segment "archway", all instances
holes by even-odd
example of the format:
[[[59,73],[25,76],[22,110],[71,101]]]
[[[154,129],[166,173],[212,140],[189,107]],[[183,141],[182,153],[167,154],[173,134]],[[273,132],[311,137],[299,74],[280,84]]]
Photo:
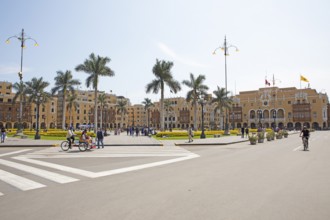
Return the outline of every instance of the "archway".
[[[27,122],[23,122],[23,124],[22,124],[24,129],[28,128],[28,123]]]
[[[263,113],[264,119],[269,119],[270,115],[269,110],[265,109]],[[265,125],[266,127],[266,124]]]
[[[257,128],[256,127],[256,124],[255,123],[251,123],[250,127],[253,129]]]
[[[269,123],[267,121],[265,124],[264,122],[264,127],[267,128],[269,128]]]
[[[293,124],[294,123],[290,122],[288,123],[287,124],[287,129],[289,130],[293,130]]]
[[[279,128],[282,129],[284,128],[284,125],[281,121],[278,125]]]
[[[284,118],[284,110],[282,109],[278,109],[277,114],[277,118]]]
[[[302,127],[300,122],[296,122],[298,123],[295,123],[295,130],[301,130]]]
[[[307,126],[305,127],[310,128],[310,123],[309,122],[305,122],[304,121],[303,126]]]
[[[46,129],[46,125],[43,121],[40,126],[41,129]]]
[[[251,110],[249,115],[250,117],[250,119],[254,119],[256,115],[255,111],[253,110]]]
[[[272,129],[273,128],[275,128],[275,123],[273,121],[271,124]]]
[[[317,122],[313,122],[312,124],[312,128],[316,130],[319,130],[319,124]]]
[[[14,128],[16,128],[17,130],[19,123],[17,122],[14,123]]]
[[[6,122],[5,128],[6,126],[7,129],[11,129],[12,128],[12,124],[10,122]]]

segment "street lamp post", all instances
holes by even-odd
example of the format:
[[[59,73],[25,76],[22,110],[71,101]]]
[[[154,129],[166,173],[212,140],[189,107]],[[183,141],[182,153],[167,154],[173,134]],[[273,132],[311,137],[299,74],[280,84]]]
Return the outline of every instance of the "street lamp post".
[[[15,35],[8,38],[7,37],[6,43],[8,44],[10,43],[10,39],[14,38],[18,39],[21,43],[21,54],[20,67],[20,71],[18,72],[19,80],[20,78],[20,82],[22,85],[23,73],[23,50],[25,47],[25,41],[27,40],[31,40],[35,42],[34,46],[38,46],[38,43],[33,38],[26,36],[25,37],[24,30],[23,28],[22,31],[19,35]],[[17,132],[16,134],[19,135],[23,135],[22,122],[23,103],[23,98],[21,94],[20,96],[20,103],[19,116],[19,120]]]
[[[274,126],[274,131],[276,128],[276,112],[275,108],[273,112]]]
[[[257,112],[259,120],[259,128],[261,128],[261,121],[262,115],[262,111],[259,107],[259,110]]]
[[[235,114],[236,113],[232,112],[232,129],[236,128],[235,127],[235,123],[234,118],[235,118]]]
[[[39,116],[40,104],[42,103],[43,99],[43,98],[40,93],[37,93],[37,95],[35,99],[35,102],[37,106],[35,107],[37,107],[36,118],[36,130],[35,139],[40,139],[39,128]]]
[[[202,131],[200,137],[201,139],[205,139],[206,137],[204,130],[204,106],[206,103],[206,101],[203,97],[200,101],[200,102],[202,109],[201,115],[202,117]]]
[[[214,54],[216,54],[216,52],[219,48],[220,49],[224,51],[225,61],[225,85],[226,99],[227,97],[227,65],[227,58],[225,57],[229,56],[228,50],[230,49],[228,48],[235,48],[237,53],[239,51],[237,47],[233,45],[229,45],[227,44],[226,35],[225,37],[223,46],[221,46],[215,49],[213,53]],[[228,125],[228,110],[226,107],[225,120],[225,134],[229,134]]]

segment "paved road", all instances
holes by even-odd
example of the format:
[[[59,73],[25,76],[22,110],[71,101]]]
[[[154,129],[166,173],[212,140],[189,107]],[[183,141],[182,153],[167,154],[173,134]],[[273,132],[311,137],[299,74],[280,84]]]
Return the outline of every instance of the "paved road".
[[[302,151],[301,142],[296,133],[287,138],[253,146],[246,142],[229,145],[207,146],[188,146],[183,148],[175,146],[111,147],[82,154],[75,151],[65,153],[56,148],[29,149],[21,148],[0,148],[0,193],[0,207],[1,219],[128,219],[254,219],[330,219],[330,179],[329,175],[330,171],[329,149],[330,132],[313,132],[311,140],[311,150],[307,152]],[[24,178],[33,182],[17,181],[24,184],[21,189],[8,180],[18,180],[15,176]]]

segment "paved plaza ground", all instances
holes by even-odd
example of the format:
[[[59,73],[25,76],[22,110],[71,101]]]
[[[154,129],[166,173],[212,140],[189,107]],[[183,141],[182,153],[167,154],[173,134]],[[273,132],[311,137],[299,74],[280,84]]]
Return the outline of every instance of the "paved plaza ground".
[[[178,140],[157,140],[153,138],[145,136],[127,136],[126,133],[121,133],[123,134],[117,135],[110,134],[112,135],[104,137],[104,142],[105,146],[171,146],[178,145],[176,146],[212,145],[221,145],[242,142],[249,140],[246,138],[242,138],[239,136],[225,136],[218,138],[194,139],[194,141],[189,144],[188,139]],[[1,143],[0,147],[21,146],[35,147],[58,146],[61,144],[62,140],[44,140],[42,139],[38,140],[30,139],[22,139],[14,137],[8,137],[5,141],[5,143]],[[63,137],[63,141],[65,140]]]

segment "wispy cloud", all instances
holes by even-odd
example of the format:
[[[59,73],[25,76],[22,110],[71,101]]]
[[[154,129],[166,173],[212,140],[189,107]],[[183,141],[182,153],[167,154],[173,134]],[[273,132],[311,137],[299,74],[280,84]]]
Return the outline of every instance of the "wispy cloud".
[[[181,63],[189,66],[198,67],[207,67],[206,65],[202,64],[186,58],[182,57],[175,52],[170,48],[168,46],[161,42],[158,42],[157,45],[160,50],[165,54],[172,58],[174,60]]]

